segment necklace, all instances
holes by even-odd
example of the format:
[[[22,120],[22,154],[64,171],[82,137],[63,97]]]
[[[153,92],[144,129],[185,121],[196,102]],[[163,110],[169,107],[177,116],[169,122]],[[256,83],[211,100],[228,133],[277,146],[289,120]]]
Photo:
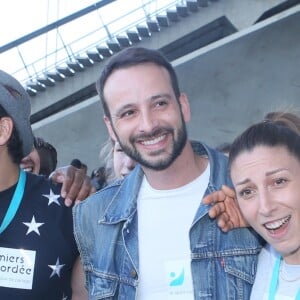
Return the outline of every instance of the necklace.
[[[280,268],[280,277],[283,281],[290,282],[294,282],[300,280],[300,276],[298,276],[295,278],[289,278],[287,273],[286,270],[284,270],[285,265],[282,261],[281,263]]]
[[[276,292],[279,279],[280,270],[281,268],[281,264],[282,258],[279,256],[278,256],[275,263],[272,274],[271,283],[269,289],[269,300],[274,300],[276,296]],[[300,287],[297,292],[295,300],[300,300]]]

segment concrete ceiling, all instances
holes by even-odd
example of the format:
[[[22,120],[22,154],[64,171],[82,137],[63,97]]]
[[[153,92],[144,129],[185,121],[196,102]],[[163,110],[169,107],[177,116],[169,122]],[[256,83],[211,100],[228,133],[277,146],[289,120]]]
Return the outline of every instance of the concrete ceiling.
[[[190,100],[192,109],[192,121],[189,127],[192,137],[203,138],[208,143],[215,146],[223,142],[229,142],[248,125],[262,119],[263,115],[271,110],[290,109],[300,110],[300,11],[300,5],[236,34],[230,36],[203,49],[198,50],[174,62],[182,90],[186,91]]]
[[[265,113],[274,110],[292,108],[300,110],[300,25],[300,5],[296,5],[272,17],[227,36],[177,59],[173,63],[177,72],[182,91],[186,92],[190,101],[192,116],[192,120],[188,126],[190,137],[202,140],[211,146],[215,146],[224,142],[229,142],[248,125],[261,119]],[[99,165],[98,157],[99,149],[108,136],[102,120],[102,113],[98,97],[94,96],[86,100],[34,124],[33,128],[36,135],[43,137],[57,147],[59,155],[59,165],[67,164],[76,157],[87,163],[90,171]],[[99,70],[90,76],[96,77]]]

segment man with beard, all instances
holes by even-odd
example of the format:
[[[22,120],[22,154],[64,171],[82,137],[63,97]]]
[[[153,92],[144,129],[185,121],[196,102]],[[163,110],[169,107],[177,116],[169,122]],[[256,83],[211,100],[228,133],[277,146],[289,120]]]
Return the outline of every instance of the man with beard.
[[[202,197],[218,189],[224,184],[231,184],[227,174],[227,157],[199,142],[190,142],[187,138],[186,122],[190,121],[190,108],[186,95],[180,92],[175,72],[172,66],[158,51],[137,47],[133,47],[124,50],[112,57],[104,69],[97,83],[97,89],[101,99],[104,112],[104,120],[112,139],[117,140],[126,154],[140,164],[122,181],[118,181],[74,207],[74,228],[85,271],[88,291],[90,299],[163,299],[249,299],[251,289],[255,276],[257,256],[261,248],[260,239],[249,229],[237,229],[226,234],[219,229],[216,221],[209,218],[208,214],[209,206],[201,205]]]

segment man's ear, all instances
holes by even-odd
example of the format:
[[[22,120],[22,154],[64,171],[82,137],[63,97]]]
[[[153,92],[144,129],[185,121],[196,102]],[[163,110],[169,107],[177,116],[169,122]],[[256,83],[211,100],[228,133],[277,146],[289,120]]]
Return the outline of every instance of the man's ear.
[[[13,128],[13,122],[11,118],[9,117],[3,117],[1,118],[0,119],[0,145],[6,145],[11,136]]]
[[[115,141],[117,140],[115,133],[112,127],[112,125],[110,119],[106,116],[104,116],[104,121],[107,128],[109,134],[111,138]]]
[[[182,93],[181,93],[179,98],[179,102],[181,107],[182,112],[185,122],[189,122],[191,118],[191,114],[189,102],[187,97],[186,94]]]

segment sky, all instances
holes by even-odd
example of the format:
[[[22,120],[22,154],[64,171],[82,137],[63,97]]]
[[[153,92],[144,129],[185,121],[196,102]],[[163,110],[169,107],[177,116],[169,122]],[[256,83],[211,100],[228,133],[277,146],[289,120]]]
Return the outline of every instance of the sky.
[[[103,41],[107,40],[107,33],[101,24],[109,24],[110,31],[119,32],[123,31],[124,25],[131,24],[140,18],[145,16],[145,12],[141,7],[142,4],[148,3],[146,7],[147,12],[152,12],[161,7],[175,2],[172,0],[117,0],[97,10],[92,12],[63,26],[59,27],[58,31],[54,30],[18,47],[0,54],[0,65],[1,69],[9,73],[15,77],[24,85],[30,81],[29,79],[36,79],[36,74],[40,75],[45,70],[55,70],[55,66],[65,65],[67,59],[74,59],[74,54],[82,52],[86,55],[86,49],[90,46],[95,48],[97,41]],[[99,0],[6,0],[0,11],[0,24],[1,28],[0,41],[0,47],[5,45],[56,21],[93,4],[99,2]],[[127,19],[118,20],[128,11],[135,11],[125,18]],[[140,7],[137,11],[136,7]]]
[[[95,0],[6,0],[0,11],[0,24],[1,28],[0,41],[0,46],[3,46],[19,38],[56,21],[62,18],[82,9],[96,2]],[[54,31],[48,36],[44,35],[27,44],[0,54],[0,63],[1,69],[11,74],[24,84],[29,77],[36,73],[37,69],[41,70],[48,65],[41,59],[37,65],[31,66],[30,63],[44,56],[46,53],[53,52],[57,42],[57,37],[54,37]],[[24,69],[24,63],[29,65],[28,70]],[[76,32],[73,31],[72,36],[76,37]]]
[[[1,26],[0,45],[3,45],[35,30],[53,22],[88,6],[96,2],[95,0],[6,0],[0,11],[0,22]]]

